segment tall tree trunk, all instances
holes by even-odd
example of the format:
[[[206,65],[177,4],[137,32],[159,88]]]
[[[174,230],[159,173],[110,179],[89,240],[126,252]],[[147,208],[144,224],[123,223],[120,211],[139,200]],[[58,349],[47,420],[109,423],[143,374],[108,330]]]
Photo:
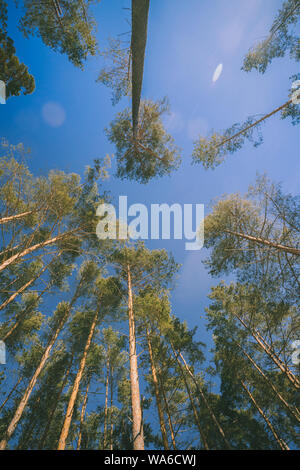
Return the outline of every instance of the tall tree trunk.
[[[87,405],[88,397],[88,391],[89,391],[91,376],[88,381],[85,394],[84,399],[81,410],[80,419],[80,423],[78,440],[77,445],[77,450],[80,450],[81,446],[83,430],[83,426],[85,415]]]
[[[283,404],[286,408],[297,421],[300,422],[300,416],[299,412],[297,408],[293,409],[284,398],[271,381],[262,370],[258,365],[247,353],[242,347],[239,343],[236,343],[242,352],[248,359],[251,363],[265,380],[271,388],[277,397]]]
[[[160,388],[162,395],[165,407],[166,413],[168,418],[168,422],[170,431],[172,444],[174,450],[177,450],[176,443],[175,435],[172,420],[171,415],[167,398],[165,393],[164,386],[162,382],[161,377],[159,381],[160,385]]]
[[[195,421],[198,428],[201,440],[203,444],[205,450],[209,450],[209,447],[201,425],[199,416],[192,395],[188,381],[182,367],[182,365],[179,360],[177,355],[175,355],[176,360],[179,366],[185,385],[189,398],[192,408]]]
[[[199,385],[198,383],[185,360],[181,352],[178,352],[178,353],[182,360],[187,371],[191,377],[195,385],[197,390],[206,406],[212,419],[214,422],[228,449],[231,449],[231,446],[225,435],[223,428],[221,426],[208,402],[202,389]],[[172,347],[175,353],[175,349],[172,344]]]
[[[299,256],[300,256],[300,249],[296,249],[296,248],[284,245],[278,244],[262,238],[248,235],[242,233],[229,230],[224,230],[224,232],[228,233],[234,236],[248,240],[255,243],[260,244],[267,246],[271,248],[275,248],[276,250],[281,251]]]
[[[51,340],[48,345],[36,370],[18,406],[13,418],[10,423],[7,429],[6,434],[4,438],[0,443],[0,450],[4,450],[6,447],[8,441],[11,437],[14,432],[17,425],[21,417],[26,406],[33,389],[40,374],[50,354],[52,348],[65,322],[66,321],[61,321]]]
[[[105,397],[104,416],[104,420],[103,441],[103,450],[106,450],[107,442],[107,430],[108,410],[108,403],[109,383],[110,368],[109,351],[109,345],[108,347],[107,355],[106,370],[105,391]]]
[[[75,404],[80,384],[84,371],[86,363],[87,355],[91,345],[92,339],[97,322],[98,314],[98,309],[93,320],[87,340],[82,358],[80,364],[74,383],[71,395],[69,401],[65,418],[63,426],[61,432],[58,445],[58,450],[64,450],[66,445],[66,441],[68,436]]]
[[[113,450],[113,390],[114,392],[113,383],[113,367],[111,367],[110,378],[110,450]]]
[[[253,337],[263,350],[273,361],[278,367],[282,371],[297,390],[300,388],[300,382],[297,378],[285,364],[281,360],[277,355],[272,349],[271,347],[258,331],[253,328],[249,327],[245,322],[238,314],[234,313],[236,317],[245,328],[251,333]]]
[[[159,387],[156,369],[153,356],[151,341],[150,336],[148,328],[146,331],[148,347],[152,376],[153,381],[157,407],[160,425],[164,448],[165,450],[169,450],[169,446],[167,436],[166,426],[165,423],[163,410],[161,402]]]
[[[133,133],[134,140],[137,136],[139,115],[139,111],[142,87],[145,52],[147,37],[147,32],[148,16],[150,0],[132,0],[131,13],[132,11],[132,31],[131,40],[132,62],[132,111]]]
[[[38,449],[40,450],[44,449],[45,442],[53,420],[58,404],[64,389],[67,383],[68,378],[71,370],[73,359],[73,354],[72,354],[69,365],[65,374],[62,384],[60,388],[53,407],[52,408],[45,428],[41,439],[39,443]]]
[[[136,348],[135,326],[135,322],[133,308],[132,285],[130,267],[128,263],[127,267],[128,285],[128,307],[129,329],[129,345],[130,367],[131,398],[132,410],[132,430],[133,446],[134,450],[144,450],[144,441],[143,430],[142,413],[140,396],[139,385],[138,368]]]
[[[25,450],[29,442],[32,435],[32,432],[35,426],[38,421],[38,413],[35,412],[40,402],[41,398],[42,397],[38,396],[35,402],[31,411],[31,415],[29,421],[25,427],[23,428],[25,428],[22,433],[21,438],[17,446],[16,450],[20,450],[21,449]]]
[[[61,253],[60,253],[55,257],[43,268],[32,278],[19,289],[0,305],[0,311],[3,309],[19,295],[23,292],[41,276],[51,265],[60,255],[61,257]]]
[[[70,232],[66,233],[64,233],[51,238],[43,242],[38,243],[30,247],[25,249],[21,252],[14,255],[9,258],[0,265],[0,272],[16,261],[37,250],[38,249],[43,248],[52,244],[53,244],[67,236]]]
[[[28,401],[36,383],[39,376],[49,356],[55,342],[67,320],[72,307],[77,298],[78,294],[78,289],[77,289],[70,303],[66,313],[59,323],[46,348],[44,352],[40,362],[33,376],[30,381],[22,398],[7,429],[4,437],[0,443],[0,450],[5,450],[8,441],[12,436],[18,423],[21,418]]]
[[[276,441],[279,445],[282,451],[283,450],[290,450],[284,440],[279,437],[273,426],[270,421],[261,408],[260,408],[252,394],[246,385],[243,381],[241,381],[241,385],[248,395],[251,401],[266,423],[273,435]]]

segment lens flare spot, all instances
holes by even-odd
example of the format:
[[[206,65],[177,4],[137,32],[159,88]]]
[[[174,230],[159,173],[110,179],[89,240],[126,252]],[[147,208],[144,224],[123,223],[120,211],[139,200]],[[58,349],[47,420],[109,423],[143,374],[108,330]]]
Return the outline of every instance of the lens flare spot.
[[[212,79],[213,83],[217,81],[219,79],[223,69],[223,65],[222,63],[218,65],[214,72],[213,77]]]
[[[55,102],[48,102],[43,106],[42,111],[42,115],[45,122],[52,127],[60,127],[64,122],[66,118],[66,114],[64,109],[59,103]]]

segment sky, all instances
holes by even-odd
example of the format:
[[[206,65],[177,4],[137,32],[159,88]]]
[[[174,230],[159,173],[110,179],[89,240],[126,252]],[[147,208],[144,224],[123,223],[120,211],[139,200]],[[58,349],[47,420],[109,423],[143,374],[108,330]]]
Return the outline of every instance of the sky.
[[[151,0],[150,6],[143,88],[143,97],[155,100],[168,96],[172,112],[165,119],[165,125],[181,149],[182,163],[179,169],[168,176],[157,178],[144,185],[127,180],[120,181],[113,176],[115,166],[113,162],[111,176],[107,186],[117,202],[119,195],[128,195],[128,204],[143,203],[148,207],[155,203],[204,204],[207,215],[210,201],[227,193],[246,192],[249,185],[254,183],[257,173],[266,173],[273,181],[282,182],[283,189],[294,194],[299,191],[299,128],[293,127],[288,119],[283,121],[276,115],[263,125],[264,143],[256,149],[247,144],[215,170],[205,170],[199,165],[192,165],[193,142],[200,134],[205,135],[212,129],[222,130],[237,122],[242,122],[250,115],[268,113],[286,101],[291,84],[289,77],[299,72],[299,65],[287,57],[274,60],[263,76],[255,71],[248,73],[241,70],[243,59],[250,47],[267,36],[269,29],[282,1],[278,0]],[[131,104],[126,97],[116,106],[112,107],[110,90],[95,82],[104,63],[101,57],[90,58],[83,71],[77,69],[62,55],[45,46],[39,38],[24,39],[16,27],[20,13],[15,9],[13,0],[9,0],[9,18],[8,29],[15,42],[18,57],[26,64],[36,80],[36,91],[31,95],[10,98],[5,105],[0,105],[0,137],[5,137],[12,144],[22,143],[31,149],[29,166],[34,175],[45,174],[52,168],[83,174],[86,165],[92,165],[94,159],[116,151],[107,139],[104,130],[119,111]],[[171,299],[174,313],[187,322],[189,327],[199,326],[197,337],[211,345],[211,334],[205,331],[204,310],[208,303],[207,296],[211,287],[220,281],[211,278],[202,263],[207,254],[204,249],[199,251],[185,251],[184,240],[159,240],[146,243],[151,248],[164,248],[172,252],[177,262],[183,264]],[[121,38],[128,41],[129,0],[103,0],[93,9],[98,25],[97,35],[100,50],[107,46],[107,38],[122,34]]]

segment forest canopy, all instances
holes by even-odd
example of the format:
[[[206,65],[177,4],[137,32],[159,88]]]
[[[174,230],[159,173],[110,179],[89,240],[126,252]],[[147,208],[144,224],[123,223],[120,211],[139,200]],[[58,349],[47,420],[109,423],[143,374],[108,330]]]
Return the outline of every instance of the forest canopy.
[[[299,20],[300,0],[277,1],[280,7],[269,25],[262,20],[265,36],[240,54],[240,48],[249,43],[220,33],[221,50],[239,61],[239,73],[244,77],[256,76],[255,87],[250,79],[242,95],[231,82],[238,72],[233,68],[218,90],[216,80],[204,86],[210,35],[198,14],[202,7],[205,23],[214,32],[211,2],[198,6],[178,1],[168,7],[145,0],[129,0],[124,8],[96,0],[17,0],[15,7],[5,0],[0,0],[0,79],[5,83],[7,103],[1,109],[0,184],[0,450],[99,450],[108,452],[147,450],[179,451],[238,450],[299,450],[300,332],[300,198],[295,189],[300,115],[300,76],[297,68],[300,58]],[[109,238],[109,211],[99,216],[98,206],[114,204],[120,194],[136,197],[138,205],[179,201],[184,207],[191,199],[205,200],[204,245],[202,253],[183,253],[174,240]],[[259,114],[242,114],[248,102],[269,78],[279,89],[265,100],[253,100]],[[251,5],[244,13],[236,3],[238,20],[245,23],[250,37],[251,7],[255,13],[255,25],[261,7],[269,19],[275,7]],[[45,102],[63,114],[62,121],[45,119]],[[201,66],[196,75],[194,51],[179,48],[192,37]],[[206,120],[223,128],[206,132]],[[96,236],[100,216],[106,236]],[[203,33],[202,43],[194,40],[195,31]],[[217,10],[222,23],[227,21],[222,9]],[[128,30],[121,30],[118,20],[121,16]],[[233,153],[240,157],[236,161],[226,158]],[[261,109],[271,99],[273,108]],[[32,47],[39,57],[27,53]],[[284,67],[289,74],[282,80]],[[228,112],[220,111],[229,103]]]

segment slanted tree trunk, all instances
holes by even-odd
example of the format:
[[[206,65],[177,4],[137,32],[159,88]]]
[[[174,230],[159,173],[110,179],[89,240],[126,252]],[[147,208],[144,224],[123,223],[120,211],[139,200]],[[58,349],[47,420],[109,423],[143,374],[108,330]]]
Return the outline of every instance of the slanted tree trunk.
[[[131,397],[132,411],[132,430],[133,446],[134,450],[144,450],[144,440],[143,431],[142,412],[139,387],[138,366],[136,348],[135,326],[135,322],[133,308],[133,298],[132,289],[131,272],[129,264],[127,265],[128,287],[128,306],[129,328],[129,346],[130,368]]]
[[[172,444],[174,450],[178,449],[177,448],[176,445],[176,441],[175,436],[174,429],[171,416],[170,410],[167,398],[165,392],[164,386],[162,381],[160,377],[159,384],[160,382],[160,391],[161,391],[165,407],[165,409],[168,419],[168,423],[171,436]]]
[[[77,298],[78,294],[78,289],[77,289],[70,303],[66,313],[59,323],[46,348],[44,352],[40,362],[34,374],[29,383],[21,400],[7,429],[4,437],[0,443],[0,450],[5,450],[8,441],[12,436],[21,417],[27,404],[38,378],[48,359],[55,342],[67,320],[72,307]]]
[[[7,217],[0,218],[0,224],[4,224],[9,222],[12,221],[25,217],[33,213],[35,211],[27,211],[25,212],[11,216],[7,216]]]
[[[247,353],[242,347],[239,343],[236,343],[242,352],[248,359],[255,368],[265,380],[271,388],[277,397],[283,404],[293,417],[299,422],[300,422],[300,416],[299,412],[297,408],[293,409],[284,398],[271,381],[262,370],[258,365]]]
[[[169,447],[165,422],[163,410],[161,401],[158,381],[156,369],[154,361],[151,342],[149,330],[147,329],[146,333],[147,337],[148,348],[151,368],[153,382],[154,388],[159,419],[161,432],[163,441],[164,449],[169,451]]]
[[[103,441],[103,450],[106,450],[107,442],[107,429],[108,409],[108,403],[109,383],[110,362],[109,357],[109,347],[108,345],[106,368],[105,392],[105,397],[104,416],[104,420]]]
[[[0,265],[0,272],[16,261],[37,250],[38,249],[43,248],[52,244],[55,244],[56,242],[61,240],[67,236],[70,232],[68,233],[64,233],[51,238],[43,242],[38,243],[30,247],[25,249],[21,252],[18,253],[12,256],[5,261]]]
[[[71,370],[73,359],[73,354],[72,354],[69,365],[65,374],[65,375],[64,379],[60,388],[56,399],[54,405],[51,410],[48,420],[38,447],[39,450],[44,449],[45,442],[53,420],[58,404],[64,389],[67,383],[68,378]]]
[[[24,410],[26,406],[34,387],[39,376],[49,356],[53,346],[66,320],[61,321],[57,329],[51,339],[49,343],[35,372],[18,406],[13,418],[10,423],[7,429],[4,439],[0,443],[0,450],[4,450],[6,447],[8,441],[11,437],[14,432],[17,425],[22,416]]]
[[[36,413],[36,410],[41,400],[41,396],[38,396],[33,405],[33,407],[31,411],[31,415],[29,421],[22,431],[22,435],[17,446],[16,450],[21,450],[21,449],[25,450],[28,445],[30,441],[31,436],[35,426],[38,421],[38,413]]]
[[[114,392],[113,385],[113,367],[111,367],[110,378],[110,450],[113,450],[113,390]]]
[[[5,400],[3,402],[0,407],[0,412],[4,407],[5,405],[8,401],[22,380],[24,378],[21,376],[16,383],[9,393]]]
[[[178,363],[185,385],[189,398],[192,408],[195,421],[199,431],[201,442],[202,442],[205,449],[205,450],[209,450],[209,447],[201,425],[198,413],[194,402],[189,384],[185,374],[183,370],[182,365],[179,360],[177,355],[175,355],[177,363]]]
[[[16,319],[15,323],[11,326],[9,330],[0,338],[4,341],[5,341],[12,335],[15,330],[20,324],[25,317],[26,315],[31,309],[27,307],[17,316],[15,317]],[[50,289],[51,285],[49,284],[48,284],[45,289],[41,292],[37,298],[37,302],[39,300],[48,289]]]
[[[215,148],[218,148],[222,146],[236,138],[243,134],[252,128],[256,127],[258,125],[267,119],[291,104],[292,104],[292,99],[282,105],[278,107],[271,112],[267,114],[261,118],[230,137],[224,140],[215,146]]]
[[[281,360],[266,341],[257,330],[248,326],[244,321],[238,314],[234,313],[236,317],[245,328],[247,330],[251,333],[253,337],[263,350],[272,360],[285,375],[297,390],[300,388],[300,382],[297,378],[285,364]]]
[[[266,423],[268,427],[272,433],[276,441],[282,450],[290,450],[284,440],[279,437],[273,426],[268,418],[261,408],[260,408],[252,394],[246,385],[243,381],[241,381],[241,385],[248,395],[251,401]]]
[[[222,437],[225,444],[228,449],[231,449],[231,446],[225,435],[224,431],[216,417],[213,411],[208,402],[202,389],[199,385],[188,365],[185,360],[181,352],[178,352],[178,353],[182,360],[187,371],[191,377],[195,385],[197,390],[206,406],[212,419],[214,422],[219,432]],[[172,348],[175,353],[175,349],[172,344]]]
[[[56,259],[60,256],[61,256],[61,253],[60,253],[55,257],[31,279],[26,283],[6,300],[0,305],[0,311],[5,308],[6,308],[9,303],[13,301],[16,297],[22,293],[40,277],[51,265],[54,261]]]
[[[69,401],[65,418],[61,432],[58,445],[58,450],[64,450],[66,445],[66,441],[68,436],[74,409],[74,407],[77,397],[80,384],[84,371],[86,363],[87,355],[91,345],[92,339],[97,322],[98,314],[98,309],[93,320],[87,340],[83,354],[80,364],[73,386],[72,392]]]
[[[83,403],[82,405],[80,417],[80,424],[78,440],[77,445],[77,450],[80,450],[81,446],[83,430],[83,426],[85,415],[87,405],[88,397],[88,393],[90,385],[90,379],[92,378],[89,378],[87,385]]]
[[[281,251],[299,256],[300,256],[300,249],[284,245],[269,241],[269,240],[258,237],[253,236],[242,233],[229,230],[224,230],[225,233],[228,233],[234,236],[248,240],[255,243],[267,246],[271,248],[275,248],[276,250]]]

